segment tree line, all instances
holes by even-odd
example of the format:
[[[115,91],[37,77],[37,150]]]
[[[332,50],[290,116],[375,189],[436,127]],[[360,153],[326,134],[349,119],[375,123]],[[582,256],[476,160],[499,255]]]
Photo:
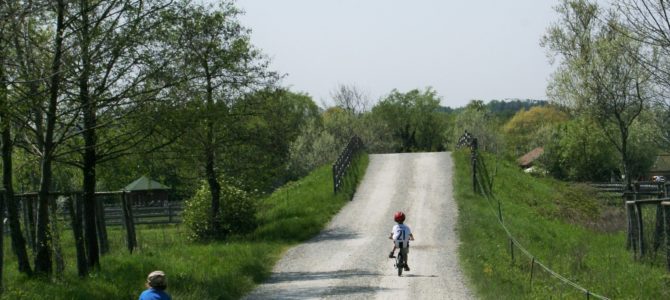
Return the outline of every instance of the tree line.
[[[337,86],[330,95],[335,105],[319,107],[309,95],[281,86],[282,73],[269,68],[269,59],[250,43],[251,31],[238,21],[241,11],[229,0],[214,7],[185,0],[39,1],[8,0],[0,3],[0,114],[3,194],[0,211],[6,211],[14,254],[20,273],[52,276],[58,236],[54,235],[54,192],[81,191],[81,213],[72,217],[82,225],[72,227],[77,245],[78,273],[83,277],[99,268],[101,251],[96,226],[96,191],[116,191],[143,174],[173,187],[173,199],[186,200],[195,238],[224,239],[228,234],[253,229],[254,201],[285,183],[303,176],[320,165],[332,163],[352,135],[359,135],[369,152],[377,153],[451,150],[465,129],[477,136],[483,149],[501,152],[512,158],[537,146],[546,146],[545,167],[558,177],[577,180],[601,178],[616,170],[630,178],[648,168],[648,143],[667,148],[667,103],[663,101],[666,64],[663,48],[642,38],[642,28],[631,27],[637,1],[621,1],[615,23],[604,17],[588,1],[563,1],[558,11],[565,15],[564,21],[549,29],[542,43],[563,60],[550,86],[552,101],[471,101],[466,107],[451,110],[441,106],[441,97],[431,88],[403,91],[393,90],[374,102],[354,84]],[[35,228],[19,216],[20,203],[14,194],[37,190]],[[641,19],[651,11],[636,11]]]
[[[472,102],[463,113],[482,121],[471,124],[482,137],[479,142],[511,158],[518,157],[536,147],[544,146],[544,153],[538,165],[545,172],[562,179],[582,181],[597,181],[612,180],[623,181],[630,188],[633,181],[645,178],[657,155],[668,150],[668,113],[670,109],[667,92],[670,82],[668,75],[668,52],[670,48],[670,26],[667,2],[658,0],[619,0],[606,7],[595,1],[581,0],[563,0],[555,7],[559,20],[547,29],[540,43],[550,54],[557,67],[548,84],[549,105],[525,109],[506,120],[487,118],[480,105]]]
[[[100,258],[106,251],[101,248],[96,213],[96,191],[117,191],[141,175],[147,175],[173,187],[172,197],[199,207],[187,214],[198,220],[195,234],[202,238],[222,239],[229,233],[253,228],[254,201],[286,182],[303,176],[318,166],[332,162],[352,135],[359,135],[371,152],[437,151],[446,149],[452,137],[453,114],[440,111],[440,98],[433,89],[390,92],[375,104],[356,85],[340,85],[333,90],[334,106],[320,108],[308,94],[292,91],[281,85],[282,74],[269,68],[269,59],[249,42],[251,31],[238,21],[241,12],[232,1],[222,1],[216,7],[186,0],[38,1],[7,0],[0,3],[0,141],[2,147],[2,195],[0,211],[6,211],[11,236],[12,254],[17,258],[19,271],[30,276],[52,276],[63,271],[57,226],[55,193],[79,192],[82,196],[67,202],[72,216],[78,273],[82,278],[100,268]],[[20,216],[21,205],[34,205],[36,213],[34,222]],[[16,194],[37,192],[37,202],[20,201]]]

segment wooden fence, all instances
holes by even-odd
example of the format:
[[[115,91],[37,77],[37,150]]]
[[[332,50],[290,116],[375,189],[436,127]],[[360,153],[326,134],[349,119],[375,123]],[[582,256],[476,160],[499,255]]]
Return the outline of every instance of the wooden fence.
[[[652,182],[648,181],[641,181],[633,184],[634,191],[630,192],[625,192],[625,184],[621,183],[589,183],[590,186],[594,188],[599,192],[604,193],[616,193],[620,194],[627,193],[637,193],[642,194],[646,193],[650,194],[659,193],[663,192],[670,188],[670,184]]]
[[[355,155],[363,148],[363,144],[361,140],[358,136],[353,136],[348,143],[339,156],[335,162],[332,167],[333,177],[333,184],[334,192],[337,193],[341,187],[343,183],[343,179],[350,164]]]
[[[181,215],[183,208],[180,202],[162,207],[132,207],[132,214],[135,224],[170,224],[181,223],[182,219]],[[112,206],[104,208],[104,215],[108,226],[109,225],[123,225],[123,210],[121,206]]]
[[[178,223],[182,221],[181,214],[183,210],[181,203],[172,203],[165,201],[156,203],[156,206],[133,206],[124,190],[116,192],[95,192],[95,229],[100,245],[100,255],[109,252],[109,245],[106,226],[124,226],[126,233],[126,243],[131,254],[137,246],[135,224],[163,224]],[[55,192],[49,194],[49,203],[52,220],[56,218],[62,220],[64,225],[73,228],[75,235],[82,230],[82,194],[78,192],[59,193]],[[34,233],[35,229],[37,193],[15,194],[16,199],[21,205],[21,221],[24,225],[24,234],[29,245],[33,247],[36,241]]]

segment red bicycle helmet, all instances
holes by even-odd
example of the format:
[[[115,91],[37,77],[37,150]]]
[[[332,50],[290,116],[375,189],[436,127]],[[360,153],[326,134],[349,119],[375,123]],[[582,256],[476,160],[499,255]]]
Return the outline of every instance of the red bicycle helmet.
[[[401,211],[397,211],[394,215],[394,220],[397,222],[404,222],[405,218],[406,218],[405,214]]]

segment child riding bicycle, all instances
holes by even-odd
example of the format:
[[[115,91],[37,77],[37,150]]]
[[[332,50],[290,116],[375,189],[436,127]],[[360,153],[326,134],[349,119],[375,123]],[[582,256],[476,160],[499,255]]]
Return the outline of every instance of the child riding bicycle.
[[[405,263],[404,268],[405,271],[410,271],[408,264],[409,241],[414,239],[413,235],[409,227],[406,225],[404,223],[406,216],[402,211],[399,211],[394,214],[394,221],[398,223],[393,226],[391,234],[388,238],[393,240],[394,245],[392,250],[390,254],[389,253],[389,258],[393,258],[396,256],[394,254],[396,249],[399,249],[399,252],[403,254]]]

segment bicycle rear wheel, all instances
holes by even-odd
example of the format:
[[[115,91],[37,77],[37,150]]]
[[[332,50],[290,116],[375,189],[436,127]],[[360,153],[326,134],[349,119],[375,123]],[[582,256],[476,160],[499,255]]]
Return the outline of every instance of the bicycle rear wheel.
[[[404,265],[404,256],[403,254],[399,252],[396,258],[396,266],[398,274],[398,276],[402,276],[402,273]]]

